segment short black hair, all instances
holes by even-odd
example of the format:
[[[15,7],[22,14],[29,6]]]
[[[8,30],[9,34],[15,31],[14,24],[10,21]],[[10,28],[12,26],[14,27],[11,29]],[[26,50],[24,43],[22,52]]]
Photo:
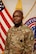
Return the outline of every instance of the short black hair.
[[[13,16],[14,18],[14,14],[17,12],[21,13],[21,17],[23,17],[23,12],[20,10],[15,10],[13,14]]]

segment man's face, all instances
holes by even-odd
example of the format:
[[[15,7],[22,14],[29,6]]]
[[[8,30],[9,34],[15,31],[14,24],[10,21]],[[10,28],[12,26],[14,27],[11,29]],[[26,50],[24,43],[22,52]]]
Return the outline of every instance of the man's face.
[[[14,18],[14,24],[19,24],[22,20],[21,13],[20,12],[16,12],[14,15],[13,20]]]

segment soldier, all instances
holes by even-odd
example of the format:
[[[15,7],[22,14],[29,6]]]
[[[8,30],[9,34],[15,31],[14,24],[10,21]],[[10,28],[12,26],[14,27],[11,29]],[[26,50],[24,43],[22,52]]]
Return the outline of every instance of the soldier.
[[[19,10],[16,10],[13,14],[14,27],[11,27],[8,31],[6,40],[6,44],[4,54],[32,54],[32,49],[34,38],[32,30],[28,27],[22,24],[23,16],[23,12]]]

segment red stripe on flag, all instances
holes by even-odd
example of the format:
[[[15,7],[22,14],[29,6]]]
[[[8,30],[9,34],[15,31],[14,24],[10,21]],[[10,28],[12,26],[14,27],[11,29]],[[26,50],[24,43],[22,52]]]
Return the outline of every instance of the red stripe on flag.
[[[0,37],[2,41],[4,44],[4,46],[6,42],[3,38],[1,34],[0,33]]]
[[[1,10],[0,13],[1,15]]]
[[[0,22],[0,26],[1,28],[1,24]],[[1,11],[0,14],[1,16]]]
[[[34,25],[35,24],[33,23],[28,26],[30,27]]]
[[[1,23],[1,28],[3,31],[6,36],[6,32],[7,33],[2,24]]]
[[[1,28],[1,24],[0,22],[0,26]]]
[[[4,50],[1,44],[0,43],[0,47],[3,52]]]
[[[3,19],[9,29],[11,27],[7,20],[6,19],[3,13],[1,12],[2,19]]]
[[[13,23],[13,19],[8,12],[6,8],[4,9],[11,20]]]

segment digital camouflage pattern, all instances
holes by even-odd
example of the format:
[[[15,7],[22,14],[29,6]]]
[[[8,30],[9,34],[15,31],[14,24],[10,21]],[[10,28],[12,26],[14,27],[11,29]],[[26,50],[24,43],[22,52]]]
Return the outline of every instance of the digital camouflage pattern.
[[[8,30],[7,39],[6,37],[6,41],[5,52],[4,50],[5,53],[3,54],[32,54],[32,49],[34,38],[34,37],[33,33],[31,29],[24,25],[22,25],[18,27],[12,27]]]

